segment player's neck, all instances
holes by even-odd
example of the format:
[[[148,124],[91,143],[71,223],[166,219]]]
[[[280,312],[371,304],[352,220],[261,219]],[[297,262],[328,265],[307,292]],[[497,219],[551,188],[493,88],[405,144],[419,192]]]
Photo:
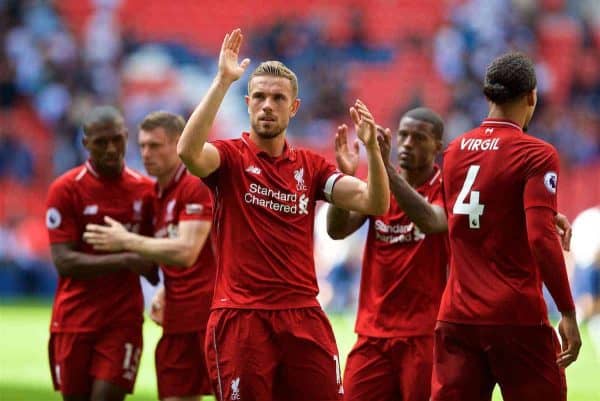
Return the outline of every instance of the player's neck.
[[[525,110],[521,107],[508,105],[502,107],[498,105],[491,103],[488,118],[493,119],[500,119],[512,121],[522,127],[524,126],[527,118],[527,110]]]
[[[125,165],[123,162],[118,168],[107,168],[101,165],[96,163],[90,159],[89,162],[92,167],[97,173],[101,178],[111,180],[120,177]]]
[[[176,174],[180,165],[182,164],[178,163],[166,173],[156,176],[157,182],[160,189],[163,190],[166,188]]]
[[[269,138],[264,138],[255,133],[256,132],[250,131],[250,139],[260,150],[265,152],[272,157],[278,157],[283,153],[285,145],[285,131],[275,137]]]
[[[434,164],[420,169],[407,170],[400,168],[399,171],[400,175],[414,188],[418,188],[419,187],[428,180],[429,180],[434,170]]]

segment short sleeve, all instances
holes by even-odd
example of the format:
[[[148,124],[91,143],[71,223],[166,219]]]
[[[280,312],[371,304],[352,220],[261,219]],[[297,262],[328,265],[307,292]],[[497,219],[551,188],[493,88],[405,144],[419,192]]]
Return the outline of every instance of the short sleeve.
[[[182,192],[181,198],[179,202],[181,206],[179,213],[179,221],[189,221],[193,220],[206,221],[212,220],[212,201],[209,189],[207,187],[201,180],[197,179],[186,181],[186,186]]]
[[[223,171],[230,169],[231,163],[235,158],[233,154],[236,150],[235,145],[234,147],[231,140],[217,140],[209,142],[216,148],[219,153],[220,160],[220,164],[219,168],[212,173],[206,177],[203,177],[202,180],[213,192],[218,185],[219,181],[219,177],[223,175]]]
[[[326,160],[322,157],[317,155],[313,155],[316,163],[315,179],[318,190],[317,193],[317,200],[324,200],[331,203],[331,196],[335,185],[338,180],[344,176],[334,165]]]
[[[65,181],[55,181],[51,186],[48,193],[46,204],[46,226],[48,230],[50,244],[59,243],[76,242],[80,240],[80,235],[78,227],[78,221],[76,213],[77,208],[73,199],[73,193]]]
[[[545,146],[531,152],[528,161],[524,191],[523,201],[525,210],[534,207],[548,207],[556,213],[557,207],[557,192],[559,168],[559,159],[556,150],[550,146]]]

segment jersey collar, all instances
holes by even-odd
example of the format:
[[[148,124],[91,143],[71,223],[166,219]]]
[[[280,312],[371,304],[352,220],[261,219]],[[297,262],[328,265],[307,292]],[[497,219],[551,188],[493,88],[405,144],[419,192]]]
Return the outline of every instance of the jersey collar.
[[[250,133],[246,132],[242,132],[242,140],[255,155],[260,157],[260,156],[276,160],[286,160],[293,161],[296,159],[296,155],[295,149],[288,144],[287,140],[285,140],[283,153],[278,157],[273,158],[266,152],[258,147],[250,138]]]
[[[485,118],[481,124],[482,127],[496,127],[511,128],[516,129],[522,132],[522,128],[516,123],[513,121],[507,119],[489,118]]]
[[[184,164],[180,163],[174,175],[169,182],[164,188],[160,189],[158,182],[155,183],[155,188],[158,198],[161,198],[173,188],[181,179],[186,174],[187,170]]]

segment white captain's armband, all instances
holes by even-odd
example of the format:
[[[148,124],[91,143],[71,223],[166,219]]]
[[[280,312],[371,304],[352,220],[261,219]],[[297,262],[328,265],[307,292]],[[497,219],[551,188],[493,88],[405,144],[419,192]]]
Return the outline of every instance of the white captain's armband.
[[[335,184],[338,178],[339,178],[343,175],[340,173],[334,173],[328,178],[326,182],[323,190],[325,197],[325,198],[328,202],[332,202],[332,192]]]

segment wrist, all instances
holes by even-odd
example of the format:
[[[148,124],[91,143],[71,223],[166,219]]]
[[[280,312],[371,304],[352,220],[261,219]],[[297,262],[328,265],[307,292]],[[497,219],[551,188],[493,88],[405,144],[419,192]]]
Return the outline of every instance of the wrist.
[[[381,154],[381,150],[377,141],[373,141],[375,142],[370,142],[365,144],[365,147],[366,151],[375,154]]]
[[[563,318],[576,319],[576,310],[574,309],[570,309],[572,310],[568,310],[562,311],[560,312],[562,317]]]
[[[223,87],[227,88],[236,80],[219,72],[214,79],[213,84],[218,87]]]

